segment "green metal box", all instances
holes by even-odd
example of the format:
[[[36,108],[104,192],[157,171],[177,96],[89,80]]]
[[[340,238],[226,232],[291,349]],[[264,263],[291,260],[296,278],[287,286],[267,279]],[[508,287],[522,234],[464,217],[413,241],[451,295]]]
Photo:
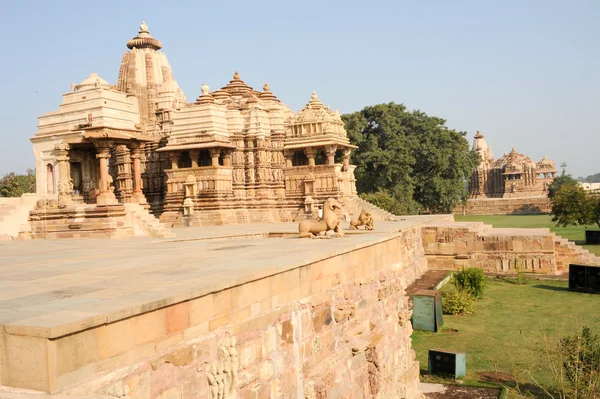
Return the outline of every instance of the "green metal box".
[[[442,305],[442,296],[440,291],[436,290],[421,290],[413,295],[413,329],[436,332],[443,326]]]
[[[430,349],[428,352],[428,372],[431,374],[437,374],[452,375],[456,379],[466,376],[466,354],[451,351]]]

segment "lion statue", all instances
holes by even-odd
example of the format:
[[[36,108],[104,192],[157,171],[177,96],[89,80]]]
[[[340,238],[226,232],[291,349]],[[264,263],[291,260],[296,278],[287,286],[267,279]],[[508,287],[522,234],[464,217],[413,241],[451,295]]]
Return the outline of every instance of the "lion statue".
[[[354,230],[358,230],[358,227],[363,226],[365,230],[374,230],[374,221],[372,216],[370,212],[369,212],[364,209],[362,209],[358,219],[352,219],[350,222],[350,228]]]
[[[316,222],[306,220],[299,222],[299,234],[300,238],[314,238],[318,236],[323,236],[328,234],[340,237],[344,235],[341,229],[340,222],[336,213],[335,214],[336,209],[344,210],[342,206],[338,201],[333,198],[329,198],[324,202],[322,217]]]

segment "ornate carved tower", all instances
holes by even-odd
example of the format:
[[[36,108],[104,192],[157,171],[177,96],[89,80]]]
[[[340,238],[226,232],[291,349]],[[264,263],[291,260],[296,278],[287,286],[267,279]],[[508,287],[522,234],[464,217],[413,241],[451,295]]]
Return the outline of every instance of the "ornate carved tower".
[[[162,43],[157,39],[151,36],[146,23],[142,22],[137,36],[127,42],[127,47],[131,50],[124,53],[121,63],[117,86],[119,90],[131,95],[135,95],[138,99],[141,129],[142,133],[163,138],[169,134],[172,125],[171,120],[173,111],[185,105],[187,101],[185,96],[174,79],[171,68],[165,54],[159,51],[162,47]],[[153,210],[160,211],[164,192],[163,171],[167,166],[168,159],[155,151],[159,147],[164,145],[166,141],[157,143],[147,144],[142,154],[142,174],[145,195]]]

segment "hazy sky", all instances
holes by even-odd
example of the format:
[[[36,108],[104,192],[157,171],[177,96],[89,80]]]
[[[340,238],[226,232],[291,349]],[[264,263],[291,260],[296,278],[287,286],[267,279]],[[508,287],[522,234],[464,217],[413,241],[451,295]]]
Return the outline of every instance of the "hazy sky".
[[[315,89],[324,103],[344,113],[360,110],[367,105],[392,101],[447,119],[448,127],[468,132],[469,142],[479,129],[493,147],[496,158],[513,147],[539,161],[544,154],[558,163],[567,162],[569,171],[576,176],[600,172],[600,130],[598,120],[600,105],[600,1],[490,1],[306,1],[163,1],[20,1],[3,2],[0,8],[1,82],[0,175],[11,171],[22,172],[35,165],[29,139],[36,132],[37,116],[57,109],[72,82],[78,83],[94,72],[115,85],[126,42],[137,34],[141,20],[145,20],[152,35],[161,40],[177,81],[191,102],[199,95],[203,81],[214,90],[225,85],[237,69],[244,81],[259,90],[267,80],[275,95],[297,112],[308,100]]]

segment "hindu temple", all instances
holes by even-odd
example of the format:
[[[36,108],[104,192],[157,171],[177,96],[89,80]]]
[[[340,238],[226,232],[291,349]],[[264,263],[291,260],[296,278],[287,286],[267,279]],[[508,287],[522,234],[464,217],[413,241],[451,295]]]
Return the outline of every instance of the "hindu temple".
[[[460,205],[455,209],[455,213],[476,214],[542,213],[550,212],[550,202],[547,197],[548,187],[556,175],[555,162],[544,157],[540,161],[536,162],[526,155],[517,152],[514,148],[508,153],[504,153],[502,157],[495,159],[492,148],[486,141],[483,135],[477,130],[472,147],[480,156],[479,165],[473,170],[468,183],[469,201],[465,204]]]
[[[473,172],[469,184],[469,192],[472,198],[504,198],[537,196],[547,194],[547,187],[553,180],[556,174],[555,163],[544,156],[540,161],[534,162],[527,156],[518,152],[513,148],[510,153],[506,153],[495,161],[491,145],[488,145],[483,135],[478,131],[474,138],[473,148],[480,156],[480,162],[478,166]]]
[[[196,100],[189,102],[176,81],[160,41],[152,36],[143,22],[137,35],[126,43],[128,50],[123,54],[116,86],[93,73],[79,84],[73,84],[57,110],[40,116],[37,133],[31,139],[36,160],[37,195],[45,198],[30,215],[34,238],[61,231],[102,231],[117,235],[119,224],[127,225],[128,214],[134,213],[141,219],[148,212],[170,227],[253,222],[269,222],[301,220],[316,213],[318,204],[329,198],[356,198],[354,167],[350,162],[351,146],[339,113],[324,105],[314,91],[305,107],[296,113],[283,103],[266,83],[260,91],[243,82],[238,72],[221,88],[213,91],[204,83]],[[43,231],[35,227],[43,223]]]

